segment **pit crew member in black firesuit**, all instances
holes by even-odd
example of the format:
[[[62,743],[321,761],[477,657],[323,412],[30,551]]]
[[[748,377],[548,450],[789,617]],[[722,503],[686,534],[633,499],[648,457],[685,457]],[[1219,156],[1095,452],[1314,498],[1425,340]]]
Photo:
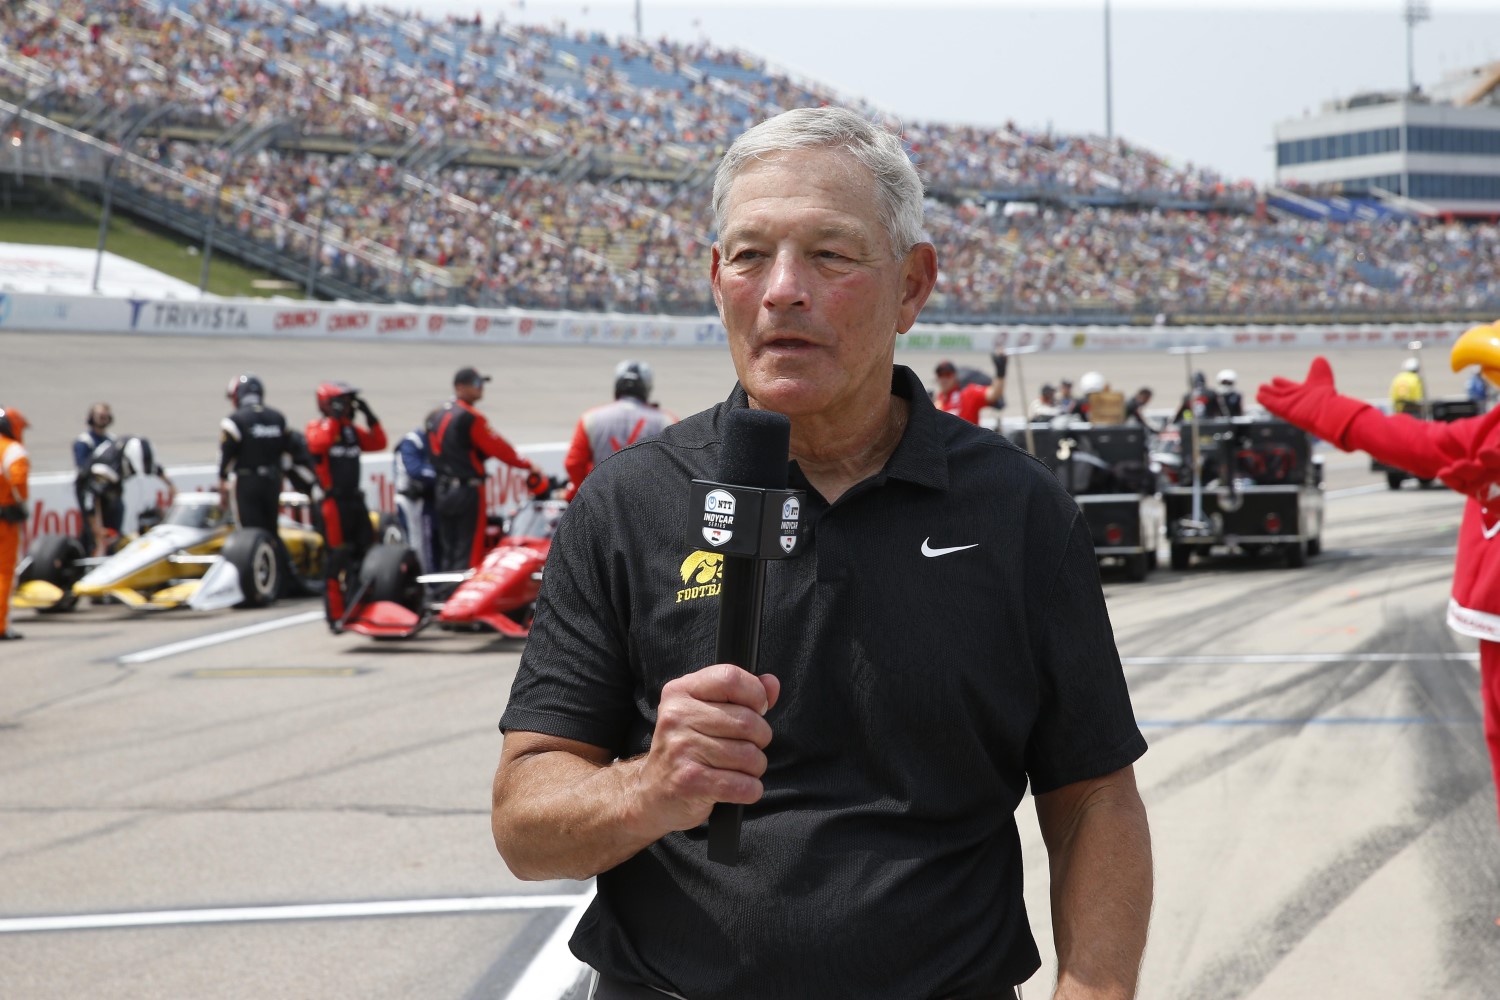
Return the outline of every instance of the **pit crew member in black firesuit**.
[[[76,473],[82,473],[95,449],[116,439],[107,430],[113,423],[112,411],[108,403],[101,402],[91,405],[86,420],[86,430],[78,435],[73,442],[73,457]],[[124,501],[116,501],[100,513],[105,528],[117,534],[123,531]],[[85,551],[94,552],[95,544],[89,520],[86,516],[82,518],[82,543]],[[75,496],[80,513],[85,509],[79,480],[75,480]]]
[[[383,450],[388,440],[378,420],[355,386],[343,381],[322,382],[315,391],[321,417],[309,422],[305,431],[306,444],[322,494],[321,502],[315,506],[315,520],[329,553],[324,574],[329,580],[324,595],[331,620],[343,616],[343,604],[364,555],[374,542],[374,535],[361,484],[361,452]],[[355,413],[362,413],[367,427],[361,429],[353,420]]]
[[[264,385],[256,375],[245,373],[230,379],[226,395],[236,409],[221,421],[218,484],[221,507],[229,511],[229,476],[234,475],[234,506],[240,527],[263,529],[276,541],[282,591],[289,594],[296,586],[297,576],[292,570],[290,557],[279,537],[278,516],[283,480],[290,477],[297,488],[310,492],[316,481],[301,441],[288,429],[282,412],[264,405]]]
[[[567,499],[571,498],[597,462],[629,445],[658,436],[664,428],[676,422],[676,417],[650,401],[654,375],[648,363],[628,359],[620,363],[615,369],[614,402],[591,408],[583,414],[578,422],[564,462],[570,481]]]
[[[90,454],[86,468],[80,469],[75,480],[75,493],[80,497],[81,511],[94,542],[91,554],[98,557],[106,554],[109,540],[102,513],[113,504],[123,505],[124,486],[128,480],[138,475],[155,476],[164,482],[169,490],[168,503],[176,495],[176,489],[165,470],[157,460],[150,442],[143,437],[127,436],[103,443]]]
[[[483,493],[486,457],[492,457],[505,464],[540,474],[534,465],[518,455],[512,446],[491,428],[487,420],[473,406],[484,397],[484,384],[491,378],[467,366],[454,374],[454,397],[429,416],[428,436],[437,477],[435,505],[443,570],[451,572],[463,571],[483,561],[486,515]]]

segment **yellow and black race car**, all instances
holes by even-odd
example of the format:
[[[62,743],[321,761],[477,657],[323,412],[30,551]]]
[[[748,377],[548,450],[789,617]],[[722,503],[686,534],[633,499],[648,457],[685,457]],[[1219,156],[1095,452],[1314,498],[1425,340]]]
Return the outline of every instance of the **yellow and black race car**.
[[[271,535],[262,529],[237,528],[221,506],[216,492],[179,493],[163,520],[104,558],[86,558],[76,538],[49,534],[36,540],[18,569],[12,606],[55,612],[70,610],[80,598],[111,599],[133,608],[156,609],[183,607],[206,611],[235,606],[260,606],[274,602],[281,589],[280,569]],[[309,510],[309,497],[299,493],[282,493],[279,534],[290,555],[293,570],[303,581],[321,580],[325,550],[320,534],[295,515]]]

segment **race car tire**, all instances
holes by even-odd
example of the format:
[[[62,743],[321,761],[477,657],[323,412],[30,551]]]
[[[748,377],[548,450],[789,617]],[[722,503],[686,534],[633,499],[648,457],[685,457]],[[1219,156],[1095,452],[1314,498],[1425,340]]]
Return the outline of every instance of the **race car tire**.
[[[1418,480],[1420,490],[1421,489],[1428,489],[1432,487],[1434,479],[1430,478],[1423,479]]]
[[[64,535],[43,535],[33,542],[28,552],[30,562],[24,575],[16,581],[18,585],[35,579],[58,587],[65,595],[52,607],[36,609],[41,613],[64,613],[76,607],[77,596],[72,593],[72,587],[85,573],[79,562],[85,555],[82,545],[76,538]]]
[[[1309,557],[1317,557],[1321,552],[1321,535],[1312,538],[1307,541],[1307,547],[1306,552]]]
[[[1126,578],[1132,582],[1140,582],[1146,579],[1151,567],[1150,556],[1145,552],[1129,554],[1123,558]]]
[[[363,599],[370,602],[386,601],[398,604],[420,615],[425,599],[424,589],[418,578],[420,571],[420,560],[415,551],[403,544],[392,545],[382,544],[374,547],[365,555],[360,572],[360,580],[369,584]]]
[[[386,545],[403,546],[408,544],[408,540],[401,526],[399,518],[395,514],[387,513],[378,514],[375,526],[375,545]]]
[[[1387,471],[1386,478],[1389,489],[1394,490],[1399,490],[1407,476],[1401,471]]]
[[[1308,555],[1307,543],[1301,540],[1284,544],[1283,551],[1288,568],[1297,569],[1305,567]]]
[[[279,576],[280,572],[274,540],[268,531],[258,528],[242,528],[231,533],[224,543],[221,556],[235,568],[239,575],[241,592],[245,596],[239,607],[263,607],[275,602],[281,582]]]
[[[1170,565],[1173,570],[1185,570],[1190,567],[1192,559],[1192,551],[1190,546],[1174,543],[1170,544]]]

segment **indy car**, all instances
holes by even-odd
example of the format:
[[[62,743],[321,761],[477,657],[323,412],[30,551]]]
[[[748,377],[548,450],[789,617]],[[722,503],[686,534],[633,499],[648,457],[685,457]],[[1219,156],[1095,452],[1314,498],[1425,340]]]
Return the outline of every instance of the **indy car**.
[[[1194,433],[1190,424],[1180,425],[1181,460],[1173,464],[1172,484],[1162,488],[1172,569],[1188,569],[1195,555],[1207,555],[1215,549],[1236,553],[1281,553],[1289,567],[1299,568],[1320,552],[1324,509],[1322,461],[1313,455],[1309,434],[1281,420],[1258,417],[1200,420],[1197,431],[1199,463],[1192,461]]]
[[[488,528],[488,548],[479,566],[460,573],[422,573],[417,553],[404,544],[380,544],[366,554],[348,599],[337,615],[330,601],[329,624],[335,633],[348,631],[378,639],[406,639],[433,625],[452,631],[492,631],[506,638],[525,639],[529,633],[545,563],[557,525],[569,503],[551,496],[567,484],[556,478],[540,483],[531,499],[507,519],[492,521]],[[428,596],[452,588],[445,598]]]
[[[1482,412],[1478,402],[1464,397],[1454,397],[1421,402],[1403,401],[1396,406],[1396,412],[1409,415],[1418,419],[1448,422],[1477,415]],[[1380,462],[1371,458],[1371,471],[1385,473],[1388,486],[1391,490],[1399,490],[1407,479],[1416,479],[1421,489],[1429,488],[1435,480],[1418,478],[1403,470]]]
[[[71,611],[81,598],[116,601],[132,608],[161,609],[184,607],[206,611],[233,606],[258,607],[274,602],[281,586],[273,537],[262,529],[236,528],[212,492],[178,493],[163,520],[103,558],[86,557],[76,537],[46,534],[35,540],[19,567],[12,605],[47,612]],[[306,515],[311,504],[305,493],[281,493],[282,512],[278,532],[290,555],[293,570],[304,582],[320,579],[323,567],[323,542],[318,533],[292,513]]]
[[[1099,562],[1119,561],[1130,581],[1142,581],[1157,564],[1157,551],[1163,523],[1163,505],[1156,493],[1155,476],[1149,467],[1146,428],[1135,426],[1073,423],[1063,427],[1033,424],[1029,434],[1037,455],[1072,494],[1088,526]],[[1009,431],[1010,441],[1025,449],[1027,445],[1027,430]]]

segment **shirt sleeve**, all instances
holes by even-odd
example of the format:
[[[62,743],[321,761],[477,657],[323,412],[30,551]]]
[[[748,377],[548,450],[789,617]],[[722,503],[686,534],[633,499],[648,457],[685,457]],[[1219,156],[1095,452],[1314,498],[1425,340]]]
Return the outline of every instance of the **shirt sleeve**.
[[[503,463],[514,467],[525,468],[529,467],[529,463],[520,457],[509,443],[492,429],[484,417],[476,413],[471,430],[471,440],[474,446],[485,455],[495,458]]]
[[[1036,795],[1076,782],[1106,775],[1133,763],[1147,748],[1136,723],[1099,580],[1096,554],[1081,515],[1074,513],[1064,550],[1034,624],[1040,705],[1026,751],[1026,769]]]
[[[564,461],[564,466],[570,480],[575,488],[580,485],[591,470],[593,465],[590,445],[584,421],[580,420],[577,424]]]
[[[383,449],[387,443],[387,438],[382,425],[377,423],[368,428],[364,428],[351,424],[355,429],[361,450],[366,451],[377,451]]]
[[[531,632],[500,725],[501,731],[523,730],[568,739],[620,753],[635,714],[634,685],[628,662],[626,628],[615,608],[624,606],[624,596],[616,590],[625,586],[624,555],[614,551],[594,520],[589,498],[594,495],[587,487],[565,513],[552,543]]]

